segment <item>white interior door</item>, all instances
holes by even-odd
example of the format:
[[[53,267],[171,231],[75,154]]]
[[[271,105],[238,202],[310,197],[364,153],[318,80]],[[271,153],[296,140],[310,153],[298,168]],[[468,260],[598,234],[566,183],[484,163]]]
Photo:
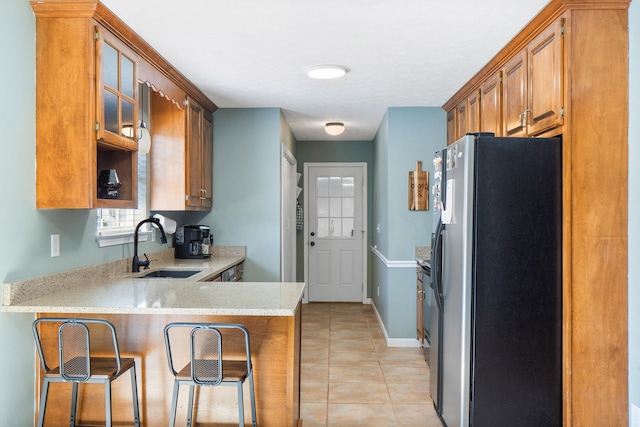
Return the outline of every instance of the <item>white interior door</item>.
[[[296,212],[297,180],[296,160],[286,145],[282,144],[281,169],[281,281],[286,282],[296,282]]]
[[[365,262],[363,258],[366,230],[364,225],[365,191],[366,164],[346,164],[334,163],[321,165],[305,164],[305,188],[306,220],[305,220],[308,296],[308,301],[357,302],[364,301],[364,272]]]

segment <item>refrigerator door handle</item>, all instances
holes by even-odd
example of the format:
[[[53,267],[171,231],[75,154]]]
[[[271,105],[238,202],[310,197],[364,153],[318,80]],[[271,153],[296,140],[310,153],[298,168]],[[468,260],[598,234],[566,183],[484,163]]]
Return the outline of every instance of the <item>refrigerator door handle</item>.
[[[433,268],[432,283],[436,302],[439,310],[443,310],[443,298],[441,286],[442,278],[442,243],[443,245],[442,235],[445,227],[441,220],[439,220],[435,231],[433,246]]]

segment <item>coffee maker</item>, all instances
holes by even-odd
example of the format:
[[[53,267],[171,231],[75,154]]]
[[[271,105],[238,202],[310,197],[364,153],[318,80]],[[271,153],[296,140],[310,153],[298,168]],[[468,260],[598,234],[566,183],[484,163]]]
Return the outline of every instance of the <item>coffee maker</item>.
[[[186,225],[177,229],[174,235],[175,258],[184,259],[201,259],[210,257],[210,253],[209,249],[212,242],[213,238],[210,232],[210,227],[203,225]]]

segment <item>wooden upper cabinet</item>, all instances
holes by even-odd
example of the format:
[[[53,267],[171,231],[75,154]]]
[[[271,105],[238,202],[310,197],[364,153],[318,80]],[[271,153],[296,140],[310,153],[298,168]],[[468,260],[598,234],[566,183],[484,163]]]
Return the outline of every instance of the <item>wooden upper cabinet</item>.
[[[480,90],[475,90],[467,99],[467,127],[466,132],[473,132],[473,133],[481,131],[480,122],[481,118],[480,99]]]
[[[187,103],[187,131],[186,135],[187,165],[186,204],[187,208],[198,208],[202,205],[203,189],[201,183],[202,165],[202,119],[203,111],[201,106],[194,100],[188,98]]]
[[[469,97],[458,104],[455,109],[448,114],[448,126],[447,131],[448,139],[447,143],[450,144],[456,141],[468,133],[473,132],[478,132],[481,130],[480,119],[480,90],[475,90]],[[449,119],[451,122],[449,125]]]
[[[187,191],[186,208],[193,210],[210,210],[212,206],[212,179],[213,133],[213,116],[193,99],[187,98],[187,129],[186,144],[188,156],[187,161]]]
[[[188,96],[201,106],[199,136],[194,140],[202,141],[202,131],[212,133],[212,124],[202,123],[218,108],[204,94],[98,0],[30,0],[36,19],[36,208],[137,208],[138,83],[146,83],[157,95],[151,104],[157,115],[152,132],[152,153],[157,139],[156,156],[152,160],[152,189],[153,200],[168,210],[185,210],[186,185],[185,180],[185,135],[192,134],[185,129],[186,118],[183,102]],[[175,187],[174,181],[161,178],[169,171],[175,175],[176,163],[181,158],[182,184],[175,201],[153,189],[153,180]],[[211,205],[211,187],[202,176],[204,172],[202,165],[198,169],[198,209]],[[115,170],[121,183],[116,192],[102,191],[101,172]],[[201,158],[204,150],[211,150],[211,145],[194,144],[199,151],[193,157]],[[159,103],[161,97],[167,104]]]
[[[135,208],[137,204],[137,140],[134,136],[127,138],[121,134],[123,123],[137,120],[136,56],[115,41],[106,49],[104,29],[92,17],[95,5],[86,4],[68,11],[69,6],[62,3],[35,1],[31,3],[36,17],[36,207],[65,209],[110,207],[119,208]],[[118,176],[121,186],[114,191],[104,191],[99,178],[101,171],[107,172],[114,169]],[[113,89],[108,95],[102,94],[98,87]],[[105,55],[115,60],[114,64],[105,65]],[[126,75],[127,83],[120,79]],[[107,133],[105,123],[112,132]]]
[[[187,97],[183,105],[177,106],[154,91],[151,96],[151,126],[152,144],[150,154],[151,168],[150,191],[150,210],[210,210],[212,206],[213,166],[213,114],[192,98]]]
[[[212,208],[213,200],[213,118],[213,114],[205,109],[203,115],[203,120],[202,159],[202,179],[203,197],[201,201],[201,207],[208,210]]]
[[[467,100],[463,100],[456,108],[456,140],[457,140],[466,134],[467,130],[467,113],[468,115]]]
[[[504,66],[502,71],[503,81],[503,105],[502,109],[503,119],[503,136],[522,136],[526,135],[526,122],[529,113],[527,101],[528,84],[527,69],[527,52],[524,50],[517,54]]]
[[[447,145],[451,144],[457,140],[456,127],[456,109],[453,109],[447,112]]]
[[[563,99],[564,89],[563,66],[565,19],[561,18],[541,33],[529,44],[528,51],[528,103],[529,115],[527,123],[527,133],[532,136],[564,124],[564,103]]]
[[[482,132],[492,132],[497,136],[501,136],[501,103],[502,99],[501,92],[501,72],[498,72],[486,80],[480,89],[480,105],[481,123],[480,128]]]
[[[539,134],[563,124],[563,68],[563,38],[564,19],[560,19],[545,29],[528,44],[526,48],[519,52],[502,67],[503,79],[503,135],[508,136],[527,136]]]

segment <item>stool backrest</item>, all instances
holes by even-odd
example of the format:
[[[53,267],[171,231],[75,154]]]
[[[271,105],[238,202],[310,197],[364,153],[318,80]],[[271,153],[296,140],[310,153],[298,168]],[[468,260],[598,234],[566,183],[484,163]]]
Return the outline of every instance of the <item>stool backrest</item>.
[[[165,326],[164,332],[166,349],[169,368],[174,376],[178,375],[175,359],[172,349],[172,337],[171,330],[178,329],[184,329],[189,330],[190,360],[190,373],[191,381],[200,385],[216,386],[223,380],[223,341],[220,329],[234,329],[242,331],[244,335],[244,347],[247,366],[247,375],[251,373],[250,345],[249,332],[243,325],[235,324],[179,322],[174,322]]]
[[[90,342],[91,332],[88,325],[95,324],[105,328],[110,334],[109,346],[117,367],[116,373],[120,372],[121,368],[120,355],[115,328],[110,322],[103,319],[77,318],[40,318],[33,321],[32,328],[42,368],[48,373],[55,369],[56,363],[59,368],[60,375],[66,380],[76,382],[85,382],[91,377],[91,346]],[[44,352],[41,337],[37,327],[42,323],[58,324],[58,344],[57,361],[53,362],[47,359]]]
[[[89,330],[86,324],[77,322],[65,322],[58,329],[60,373],[63,378],[69,381],[85,381],[91,376],[90,349]]]
[[[218,385],[222,380],[222,337],[219,331],[215,328],[203,325],[194,327],[191,333],[191,378],[196,384],[205,385]]]

